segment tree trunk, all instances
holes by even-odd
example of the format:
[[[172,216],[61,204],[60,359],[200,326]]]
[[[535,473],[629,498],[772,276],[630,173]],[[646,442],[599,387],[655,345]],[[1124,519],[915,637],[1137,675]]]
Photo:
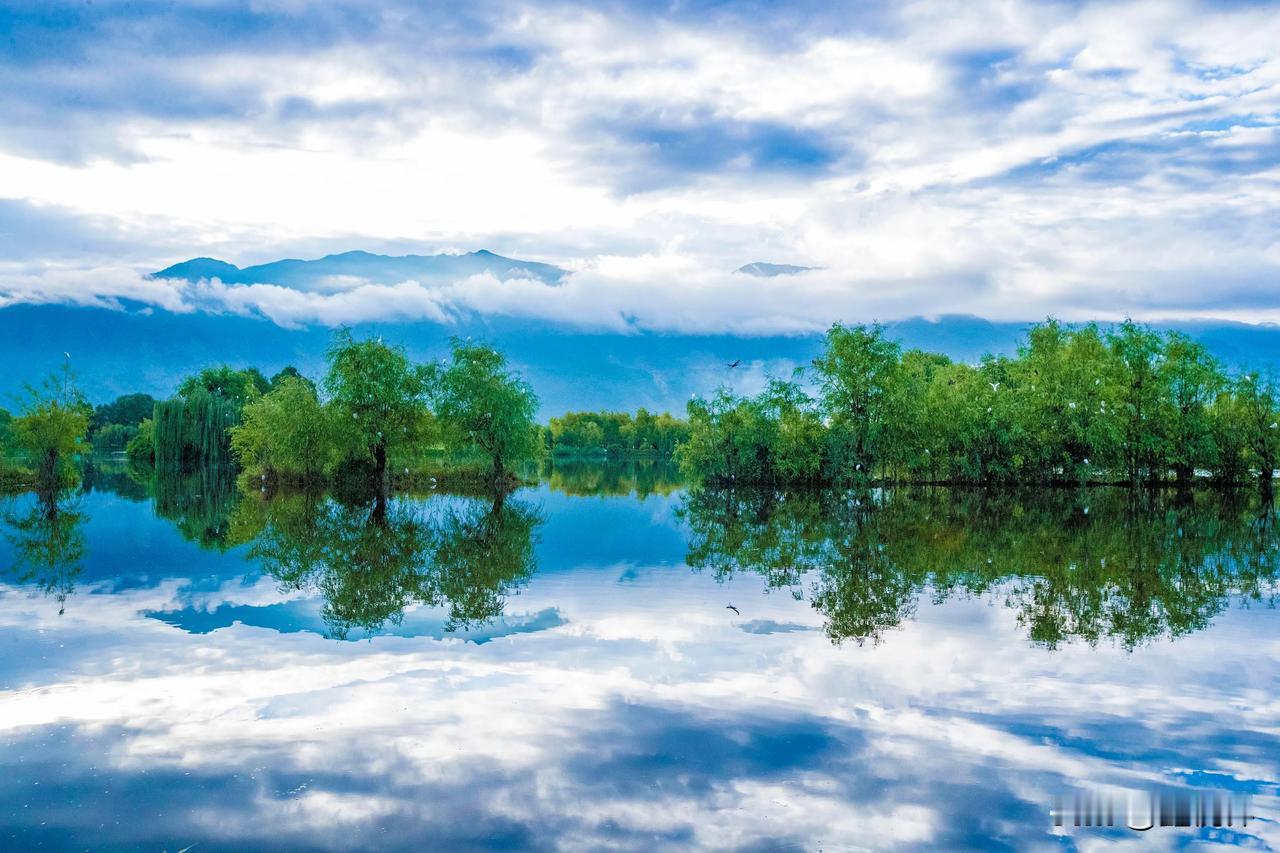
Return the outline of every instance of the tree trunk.
[[[1193,470],[1192,466],[1183,464],[1175,465],[1175,473],[1177,488],[1184,489],[1189,487],[1193,474]]]
[[[380,493],[385,497],[388,487],[387,456],[385,443],[379,443],[374,446],[375,475],[377,480]]]

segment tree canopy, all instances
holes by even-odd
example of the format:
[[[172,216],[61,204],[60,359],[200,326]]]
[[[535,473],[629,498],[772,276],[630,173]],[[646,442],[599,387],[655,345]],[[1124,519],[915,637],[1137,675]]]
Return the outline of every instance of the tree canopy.
[[[539,403],[530,386],[521,377],[507,369],[505,357],[493,347],[467,342],[454,338],[451,345],[451,361],[427,366],[430,395],[447,443],[456,449],[474,449],[484,454],[490,462],[492,480],[496,485],[504,481],[512,464],[537,457],[540,448],[538,430],[534,417]]]
[[[388,452],[422,441],[431,431],[431,418],[426,399],[427,370],[410,362],[402,347],[389,346],[378,339],[356,341],[346,329],[338,331],[328,352],[329,369],[323,383],[340,437],[353,452],[363,455],[372,465],[377,478],[386,478]]]

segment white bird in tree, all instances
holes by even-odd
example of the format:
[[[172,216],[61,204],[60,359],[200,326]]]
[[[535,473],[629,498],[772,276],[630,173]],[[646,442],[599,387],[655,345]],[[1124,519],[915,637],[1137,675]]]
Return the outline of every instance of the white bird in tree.
[[[997,392],[999,387],[1001,383],[997,382],[989,383],[991,388],[992,388],[993,392]]]

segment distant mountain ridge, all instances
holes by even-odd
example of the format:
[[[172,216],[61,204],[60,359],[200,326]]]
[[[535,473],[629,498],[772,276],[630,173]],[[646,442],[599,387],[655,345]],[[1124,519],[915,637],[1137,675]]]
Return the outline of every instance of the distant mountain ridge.
[[[734,272],[760,277],[772,277],[797,274],[817,269],[813,267],[788,264],[781,264],[757,261],[746,264],[738,268]]]
[[[744,394],[763,388],[764,375],[789,376],[793,367],[808,365],[822,348],[822,334],[751,336],[646,332],[630,334],[581,330],[562,323],[496,316],[463,318],[454,324],[419,320],[354,324],[356,336],[378,335],[405,346],[411,358],[424,362],[446,355],[450,336],[470,336],[498,345],[539,394],[541,418],[581,409],[634,410],[637,406],[682,413],[691,394],[708,394],[723,383]],[[169,397],[184,376],[209,365],[257,366],[269,375],[290,364],[315,379],[323,375],[332,330],[321,326],[286,328],[257,317],[196,311],[177,313],[138,304],[124,310],[60,305],[14,305],[0,309],[0,362],[7,366],[0,378],[0,408],[15,409],[23,383],[37,383],[69,353],[80,384],[93,403],[107,402],[120,394],[141,390],[157,397]],[[906,346],[942,352],[972,364],[985,353],[1014,353],[1030,322],[995,322],[972,316],[952,315],[935,319],[913,318],[886,323],[886,333]],[[1280,326],[1201,321],[1166,325],[1200,340],[1229,367],[1280,368]],[[726,366],[740,360],[737,370]]]
[[[152,274],[154,278],[196,281],[216,278],[227,284],[275,284],[301,290],[325,289],[339,283],[344,279],[354,279],[379,284],[394,284],[411,280],[426,284],[446,284],[476,275],[488,273],[498,279],[529,278],[551,285],[560,283],[569,272],[552,264],[508,258],[482,249],[471,253],[391,256],[361,251],[351,251],[310,260],[286,259],[241,268],[220,259],[200,257],[178,263]]]

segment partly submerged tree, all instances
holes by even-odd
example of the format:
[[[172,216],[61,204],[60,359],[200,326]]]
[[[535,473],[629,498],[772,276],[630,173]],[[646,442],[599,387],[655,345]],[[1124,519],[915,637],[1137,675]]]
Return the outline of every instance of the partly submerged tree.
[[[829,427],[828,475],[832,481],[859,482],[871,477],[891,448],[894,429],[899,420],[897,411],[901,349],[900,345],[886,337],[882,326],[850,327],[837,323],[827,331],[824,352],[813,361],[821,393],[821,408]]]
[[[501,487],[508,480],[510,466],[521,461],[536,458],[542,447],[534,418],[539,402],[528,383],[507,368],[505,357],[492,347],[465,342],[455,338],[452,342],[451,362],[427,366],[431,398],[448,443],[455,448],[479,450],[489,459],[492,483]]]
[[[319,481],[337,459],[331,414],[321,403],[312,384],[302,377],[286,376],[270,392],[247,403],[244,409],[242,422],[231,429],[231,446],[243,467],[270,476],[313,482]]]
[[[221,466],[231,462],[230,429],[240,422],[244,405],[269,390],[269,384],[256,368],[237,369],[222,365],[208,368],[182,381],[174,398],[156,403],[154,408],[152,434],[155,463],[164,467],[176,467],[194,464]]]
[[[77,387],[68,362],[61,369],[50,376],[39,386],[26,386],[26,398],[19,415],[12,423],[12,429],[19,446],[29,454],[36,467],[36,474],[42,484],[54,484],[65,471],[65,467],[72,457],[84,450],[91,410],[86,400]]]
[[[1280,387],[1274,375],[1269,372],[1265,374],[1247,373],[1240,377],[1236,384],[1236,396],[1241,408],[1241,421],[1250,453],[1251,462],[1257,468],[1260,481],[1265,489],[1271,490],[1276,469],[1280,466]]]
[[[426,403],[426,371],[410,362],[403,349],[385,344],[379,339],[356,341],[347,329],[336,332],[328,353],[329,368],[324,384],[341,438],[351,453],[371,463],[376,477],[385,483],[388,455],[395,450],[421,441],[430,431],[431,415]]]

